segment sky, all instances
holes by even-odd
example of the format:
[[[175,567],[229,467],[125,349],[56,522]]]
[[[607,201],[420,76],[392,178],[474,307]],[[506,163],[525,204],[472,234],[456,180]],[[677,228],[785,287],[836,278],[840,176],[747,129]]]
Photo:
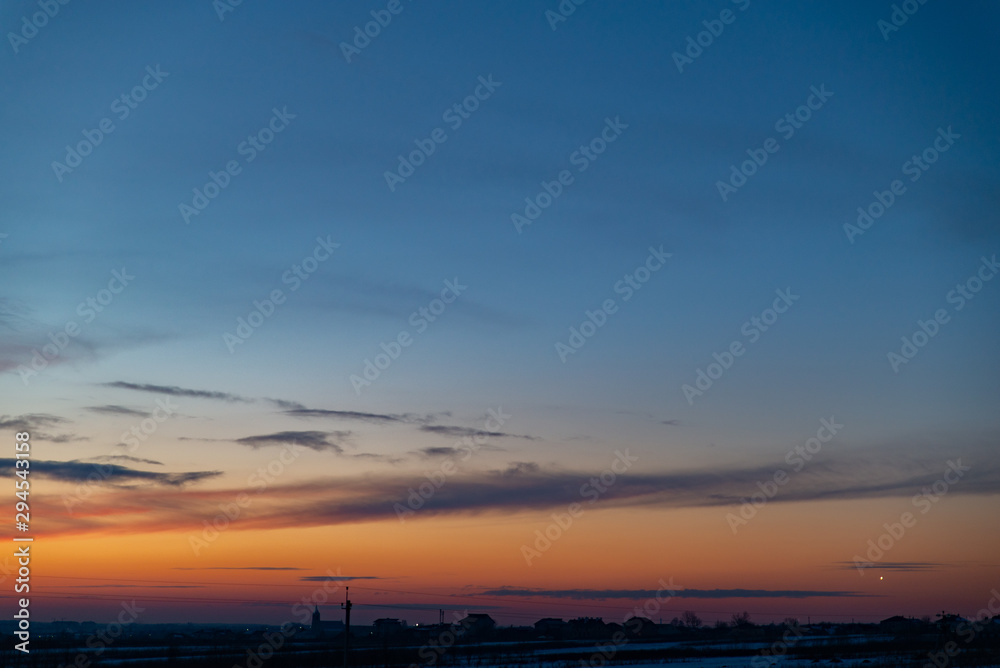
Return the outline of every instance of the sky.
[[[348,584],[358,624],[383,616],[433,623],[439,612],[486,611],[502,624],[525,624],[548,615],[620,621],[638,606],[665,621],[689,609],[712,621],[746,610],[753,620],[878,620],[891,615],[975,614],[1000,586],[998,368],[1000,135],[994,3],[887,3],[643,2],[293,2],[201,0],[182,3],[2,3],[0,103],[0,379],[3,476],[14,478],[16,433],[30,432],[30,528],[34,552],[30,595],[38,619],[112,619],[123,602],[139,601],[144,622],[211,621],[282,623],[319,602],[325,619],[337,619]],[[11,558],[5,558],[3,598],[13,600]]]

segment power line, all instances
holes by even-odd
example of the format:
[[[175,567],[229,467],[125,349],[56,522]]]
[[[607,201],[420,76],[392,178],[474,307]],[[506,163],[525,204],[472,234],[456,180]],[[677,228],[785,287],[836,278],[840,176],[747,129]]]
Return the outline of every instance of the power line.
[[[627,604],[615,605],[592,603],[573,603],[560,600],[556,602],[535,600],[529,597],[511,596],[502,597],[483,595],[455,594],[436,593],[362,586],[351,584],[354,588],[368,591],[430,597],[437,597],[502,602],[509,606],[514,598],[517,605],[541,606],[563,608],[601,609],[614,610],[620,612],[634,606]],[[105,578],[46,575],[40,574],[35,577],[44,577],[58,579],[117,582],[130,582],[150,584],[185,584],[250,587],[316,588],[316,583],[300,582],[284,584],[235,582],[185,581],[180,583],[168,580]],[[807,616],[849,618],[865,617],[876,618],[882,615],[846,614],[823,614],[796,612],[755,611],[741,610],[697,610],[704,614],[715,614],[730,615],[746,611],[754,615]],[[143,596],[145,600],[189,602],[244,602],[280,604],[280,601],[271,601],[247,599],[193,598],[175,597],[157,597]],[[683,612],[692,608],[659,608],[661,612]],[[66,596],[70,598],[104,598],[93,594],[88,594],[83,596]],[[347,582],[334,578],[329,578],[328,582]],[[505,613],[515,617],[518,613]]]

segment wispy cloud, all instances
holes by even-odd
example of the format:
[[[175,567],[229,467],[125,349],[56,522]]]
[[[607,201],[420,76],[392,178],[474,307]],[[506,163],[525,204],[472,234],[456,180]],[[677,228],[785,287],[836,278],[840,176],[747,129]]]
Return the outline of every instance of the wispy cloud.
[[[418,285],[384,281],[351,274],[333,274],[327,278],[325,297],[319,302],[326,311],[368,316],[374,315],[387,317],[393,320],[406,318],[417,305],[425,304],[440,296],[440,286],[426,287]],[[494,327],[521,327],[529,322],[524,317],[479,303],[464,294],[451,308],[458,317]]]
[[[117,454],[115,455],[106,455],[87,459],[84,461],[95,462],[102,462],[125,461],[129,462],[162,466],[164,465],[162,462],[154,460],[141,458],[128,455],[123,455]]]
[[[96,584],[92,585],[61,585],[70,588],[85,588],[92,589],[113,588],[117,589],[122,588],[163,589],[193,589],[204,588],[204,585],[159,585],[143,584],[139,585],[123,584]]]
[[[316,431],[284,431],[270,434],[250,436],[236,439],[233,442],[257,449],[259,448],[292,444],[297,445],[318,451],[332,451],[340,454],[344,453],[343,445],[345,440],[351,436],[352,432],[348,431],[336,431],[332,432]]]
[[[0,297],[0,324],[9,329],[14,331],[18,331],[31,324],[29,316],[31,309],[22,301],[4,297]]]
[[[171,473],[140,470],[114,464],[100,465],[99,469],[93,462],[74,460],[68,461],[34,460],[32,466],[32,475],[61,481],[72,482],[95,481],[95,470],[100,470],[95,482],[111,485],[122,485],[130,483],[143,482],[160,485],[177,487],[222,475],[222,471],[200,471]],[[11,472],[7,476],[13,475],[15,459],[0,459],[0,470]]]
[[[40,414],[27,414],[16,416],[0,416],[0,430],[10,430],[20,432],[29,432],[34,439],[48,441],[54,443],[64,443],[90,439],[73,434],[55,434],[48,432],[49,428],[71,424],[70,420],[50,414],[38,413]]]
[[[478,595],[489,596],[532,597],[586,600],[599,600],[616,599],[639,600],[662,595],[662,590],[638,589],[536,589],[506,586],[482,591]],[[673,597],[682,598],[713,599],[748,598],[777,598],[796,599],[822,597],[839,598],[869,597],[873,595],[853,591],[823,590],[777,590],[755,589],[682,589],[673,593]]]
[[[383,579],[377,576],[343,576],[339,575],[333,576],[304,576],[299,578],[300,581],[311,582],[328,582],[358,580],[368,580]]]
[[[542,468],[538,463],[532,462],[511,462],[505,469],[491,472],[492,473],[498,473],[503,478],[507,478],[515,476],[531,476],[536,475],[542,472]]]
[[[294,567],[284,567],[262,566],[253,566],[249,567],[175,567],[171,570],[190,571],[219,570],[234,570],[238,571],[242,570],[261,571],[300,571],[309,569]]]
[[[212,399],[230,402],[251,402],[255,400],[226,392],[200,390],[170,386],[134,383],[122,381],[103,383],[103,386],[134,391],[182,397]]]
[[[96,413],[108,415],[116,415],[145,418],[150,416],[150,412],[134,409],[119,405],[110,404],[108,405],[84,407],[87,410]]]
[[[321,409],[311,409],[300,407],[283,411],[288,416],[303,418],[325,418],[362,421],[372,423],[390,423],[394,422],[403,423],[415,421],[416,416],[393,414],[382,414],[352,411]]]
[[[485,431],[478,429],[458,426],[444,425],[422,425],[419,430],[426,432],[456,438],[474,437],[475,436],[497,438],[506,438],[530,440],[537,440],[537,438],[532,436],[515,434],[504,432]]]
[[[446,457],[453,457],[457,456],[465,451],[449,446],[440,446],[436,447],[425,447],[415,452],[418,454],[429,458]]]
[[[49,414],[26,414],[17,416],[0,416],[0,429],[5,429],[17,431],[36,431],[42,428],[52,427],[69,423],[70,421],[64,418]]]
[[[34,438],[60,444],[78,441],[87,441],[91,438],[72,434],[67,434],[51,435],[38,432],[34,434]]]
[[[274,398],[265,398],[264,401],[271,403],[280,408],[291,411],[292,410],[301,410],[307,408],[302,404],[296,401]]]
[[[286,402],[282,400],[268,400],[280,405],[279,402],[290,404],[296,404],[283,411],[286,415],[299,418],[307,418],[362,421],[374,424],[388,424],[392,423],[425,425],[446,417],[451,417],[450,411],[423,414],[411,413],[374,413],[361,411],[309,408],[294,402]]]
[[[256,398],[220,391],[194,389],[175,386],[120,381],[101,384],[106,387],[181,397],[218,400],[233,403],[250,403],[265,402],[282,409],[282,413],[290,417],[303,418],[360,421],[375,424],[399,423],[404,424],[427,424],[442,416],[450,416],[450,412],[423,415],[412,413],[375,413],[362,411],[310,408],[297,401],[273,397]],[[109,414],[127,414],[146,417],[148,414],[114,404],[103,406],[88,407],[87,410]]]
[[[181,441],[217,442],[234,443],[256,449],[289,445],[295,445],[319,451],[328,451],[342,457],[371,459],[391,463],[397,463],[403,460],[394,456],[370,453],[347,452],[347,448],[356,446],[349,441],[355,432],[345,430],[335,431],[284,431],[231,439],[219,438],[177,437]]]
[[[253,512],[241,517],[237,530],[336,525],[384,520],[397,521],[393,505],[405,501],[405,490],[415,485],[418,477],[388,470],[355,477],[328,477],[269,487],[267,497],[254,505]],[[572,502],[588,503],[580,490],[599,470],[571,470],[530,462],[513,462],[503,469],[461,471],[453,475],[412,519],[419,522],[439,515],[514,514],[525,512],[548,512]],[[815,461],[794,476],[769,503],[780,504],[826,500],[909,498],[942,476],[944,454],[933,460],[894,458],[891,467],[863,454],[846,451],[824,463]],[[622,474],[601,496],[600,508],[676,508],[737,506],[759,480],[771,479],[775,465],[694,470]],[[178,491],[160,488],[154,492],[123,492],[105,500],[93,498],[87,506],[88,515],[59,526],[62,532],[127,529],[127,523],[116,525],[107,515],[126,503],[137,512],[156,513],[155,522],[167,528],[186,525],[192,515],[210,514],[237,491],[228,489]],[[985,458],[963,462],[972,465],[949,495],[1000,494],[1000,466]],[[289,434],[272,434],[247,439],[262,446],[284,441]],[[313,444],[322,449],[335,442],[326,432],[317,432]]]
[[[154,343],[161,343],[170,337],[161,330],[143,329],[128,330],[99,328],[87,331],[73,338],[71,344],[61,349],[58,355],[47,361],[47,366],[57,366],[69,363],[94,362],[116,352],[137,348]],[[34,322],[0,340],[0,373],[16,371],[25,375],[27,380],[46,371],[31,369],[33,358],[42,356],[40,350],[50,343],[47,337],[50,332],[66,327],[67,321],[43,323]]]
[[[911,572],[930,571],[948,567],[948,564],[933,562],[880,562],[870,565],[866,563],[865,568],[873,570],[883,570],[903,572]],[[857,570],[857,564],[853,562],[838,562],[837,567],[842,570]]]

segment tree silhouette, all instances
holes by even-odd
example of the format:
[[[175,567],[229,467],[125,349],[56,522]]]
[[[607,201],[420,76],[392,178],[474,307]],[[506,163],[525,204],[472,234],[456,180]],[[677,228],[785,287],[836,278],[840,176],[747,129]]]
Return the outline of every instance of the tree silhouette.
[[[738,628],[742,628],[752,626],[749,612],[745,611],[741,613],[733,613],[731,620],[731,625]]]
[[[701,618],[696,615],[693,611],[685,611],[682,616],[682,621],[684,625],[690,628],[697,628],[701,627],[702,623]]]

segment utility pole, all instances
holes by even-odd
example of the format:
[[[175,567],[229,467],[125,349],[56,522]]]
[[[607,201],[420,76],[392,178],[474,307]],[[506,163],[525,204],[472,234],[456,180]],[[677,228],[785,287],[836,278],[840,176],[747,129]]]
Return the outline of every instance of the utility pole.
[[[345,610],[345,629],[344,652],[344,657],[343,664],[344,668],[348,668],[349,664],[348,657],[349,657],[350,639],[350,613],[352,604],[349,598],[349,587],[345,587],[345,603],[341,604],[342,609]]]

